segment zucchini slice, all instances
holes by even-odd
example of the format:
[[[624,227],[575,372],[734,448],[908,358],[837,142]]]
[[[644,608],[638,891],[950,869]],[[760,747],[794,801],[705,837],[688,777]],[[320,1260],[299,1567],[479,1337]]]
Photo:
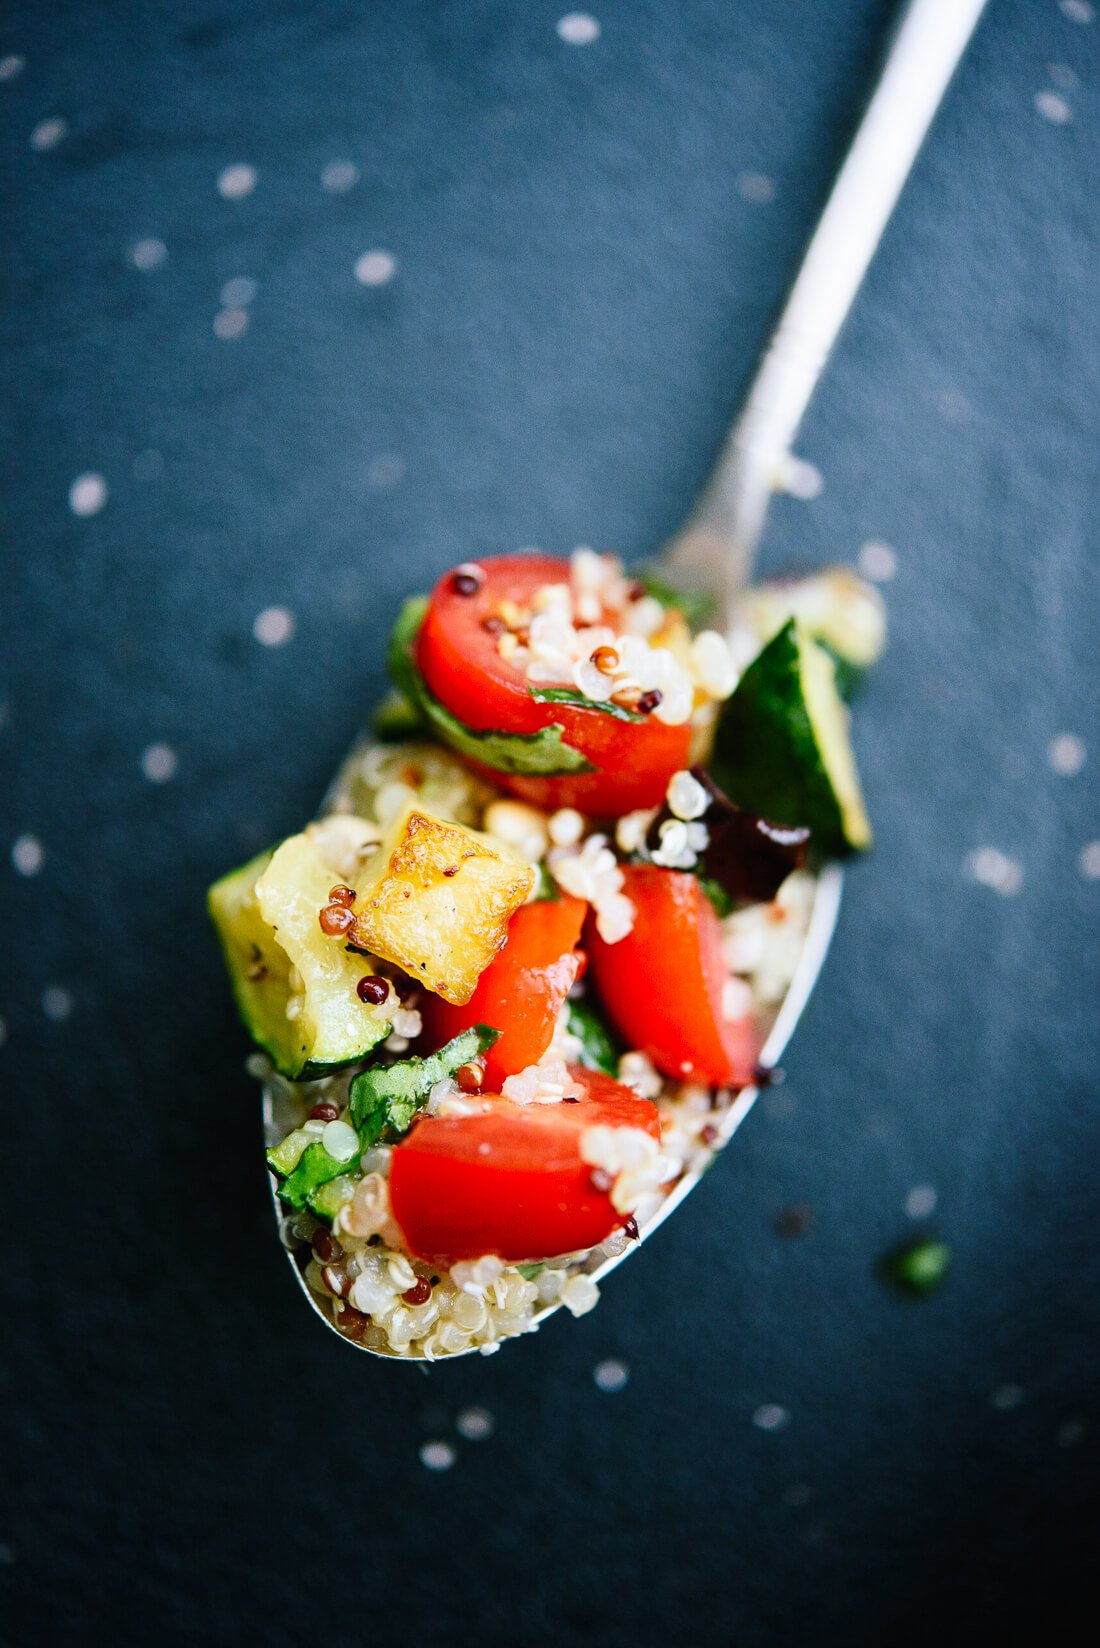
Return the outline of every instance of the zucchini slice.
[[[371,969],[369,960],[321,931],[317,917],[337,876],[320,857],[308,833],[292,837],[215,883],[207,895],[210,912],[221,941],[240,1014],[252,1038],[269,1054],[279,1071],[291,1079],[312,1079],[364,1057],[391,1030],[389,1017],[357,997],[356,982]]]
[[[713,766],[716,779],[733,801],[778,823],[810,826],[816,850],[829,855],[868,848],[872,839],[849,735],[848,712],[839,695],[833,658],[793,618],[788,620],[751,664],[722,711],[716,735]]]

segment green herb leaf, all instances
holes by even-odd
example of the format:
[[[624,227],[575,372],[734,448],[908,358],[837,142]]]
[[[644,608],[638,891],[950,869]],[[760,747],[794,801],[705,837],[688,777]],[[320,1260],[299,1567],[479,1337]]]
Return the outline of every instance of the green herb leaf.
[[[569,1032],[582,1043],[580,1062],[588,1068],[599,1070],[614,1077],[618,1075],[619,1051],[601,1016],[586,999],[569,1000],[567,1022]]]
[[[279,1187],[279,1197],[297,1209],[304,1208],[311,1196],[319,1187],[340,1176],[353,1171],[358,1163],[358,1156],[366,1146],[360,1136],[360,1152],[349,1160],[341,1161],[332,1156],[319,1141],[309,1145],[302,1154],[295,1168]],[[278,1166],[272,1159],[276,1152],[270,1150],[267,1154],[269,1165]]]
[[[691,628],[695,630],[705,627],[713,619],[716,609],[716,598],[712,593],[700,591],[677,590],[655,573],[647,569],[643,569],[635,575],[645,588],[647,593],[668,610],[677,609]]]
[[[711,903],[720,919],[727,917],[733,910],[733,900],[727,891],[714,879],[705,875],[698,875],[698,879],[704,892]]]
[[[423,721],[414,704],[400,691],[392,690],[375,709],[373,720],[373,729],[377,738],[386,743],[400,742],[413,737],[423,728]]]
[[[536,867],[536,880],[534,897],[531,902],[543,901],[560,902],[561,898],[560,889],[544,863],[540,862]]]
[[[556,723],[529,735],[492,730],[478,732],[466,726],[431,694],[413,658],[412,646],[423,620],[428,598],[418,597],[406,602],[393,629],[388,657],[388,667],[395,684],[432,732],[459,754],[496,771],[542,776],[554,776],[595,770],[584,756],[563,741],[563,728]]]
[[[546,1267],[544,1262],[520,1263],[515,1267],[524,1278],[529,1281],[534,1280]]]
[[[531,687],[527,690],[534,701],[541,703],[560,703],[608,715],[617,720],[637,723],[647,719],[642,715],[609,701],[593,701],[577,690],[570,688],[545,688]]]
[[[365,1069],[352,1080],[349,1095],[350,1114],[359,1130],[364,1150],[383,1139],[391,1140],[406,1132],[417,1112],[422,1109],[434,1084],[451,1076],[464,1064],[484,1053],[499,1039],[500,1031],[479,1024],[463,1032],[435,1053],[424,1058],[413,1058]]]

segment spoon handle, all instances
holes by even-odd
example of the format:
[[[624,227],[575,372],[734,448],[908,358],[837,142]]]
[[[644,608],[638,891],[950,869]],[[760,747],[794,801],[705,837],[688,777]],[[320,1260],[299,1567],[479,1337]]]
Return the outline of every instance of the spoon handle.
[[[662,558],[676,579],[713,590],[716,570],[721,569],[726,612],[748,578],[772,492],[781,486],[792,443],[815,386],[874,253],[923,140],[987,0],[909,0],[879,78],[807,249],[745,402],[697,506]]]

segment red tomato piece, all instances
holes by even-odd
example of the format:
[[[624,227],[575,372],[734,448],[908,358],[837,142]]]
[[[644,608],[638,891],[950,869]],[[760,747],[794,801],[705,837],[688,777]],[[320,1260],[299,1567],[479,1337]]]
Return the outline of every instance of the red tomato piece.
[[[751,1015],[730,1022],[722,1014],[723,987],[731,974],[722,951],[720,924],[714,909],[694,874],[645,865],[624,867],[624,891],[636,907],[632,933],[612,946],[601,939],[593,922],[586,942],[597,991],[621,1038],[631,1047],[643,1050],[666,1075],[700,1080],[711,1086],[745,1086],[751,1081],[760,1043]]]
[[[391,1205],[412,1254],[440,1265],[493,1253],[506,1261],[537,1260],[585,1249],[604,1240],[627,1219],[592,1182],[592,1168],[580,1156],[580,1136],[594,1125],[641,1128],[660,1141],[660,1118],[656,1107],[603,1074],[571,1066],[576,1103],[518,1104],[495,1095],[486,1097],[486,1112],[464,1117],[424,1117],[393,1150],[390,1179]]]
[[[581,954],[576,949],[587,909],[585,901],[563,895],[559,900],[540,900],[520,907],[510,921],[506,943],[482,974],[472,997],[463,1007],[454,1005],[429,995],[421,1004],[427,1048],[436,1048],[473,1025],[482,1024],[501,1030],[501,1037],[486,1054],[485,1089],[496,1092],[505,1078],[537,1062],[550,1044],[559,1011],[581,967]]]
[[[484,623],[494,618],[503,600],[526,608],[542,585],[569,583],[569,562],[542,555],[493,557],[475,563],[485,575],[475,593],[461,594],[452,572],[444,576],[433,591],[417,642],[417,662],[429,690],[468,727],[529,735],[555,723],[562,726],[564,742],[581,753],[598,771],[552,777],[510,775],[484,770],[492,782],[531,803],[551,809],[570,805],[588,813],[606,815],[661,804],[670,775],[690,764],[691,725],[668,726],[651,716],[637,722],[624,722],[602,711],[566,704],[539,704],[530,695],[525,677],[499,656],[497,634]]]

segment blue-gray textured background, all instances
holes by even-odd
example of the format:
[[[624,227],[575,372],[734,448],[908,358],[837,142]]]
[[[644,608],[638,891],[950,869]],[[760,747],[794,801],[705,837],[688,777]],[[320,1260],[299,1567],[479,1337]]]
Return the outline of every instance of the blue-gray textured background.
[[[3,1269],[6,1457],[0,1551],[11,1641],[559,1643],[932,1644],[1057,1618],[1083,1577],[1097,1435],[1096,1042],[1100,734],[1096,722],[1100,22],[1081,0],[994,0],[890,229],[799,443],[826,482],[819,499],[777,504],[765,551],[768,564],[854,559],[868,540],[894,546],[890,651],[859,705],[856,738],[879,843],[851,877],[835,951],[775,1090],[686,1209],[610,1284],[595,1315],[431,1376],[361,1360],[319,1331],[294,1290],[268,1224],[253,1091],[201,902],[209,879],[307,816],[381,680],[380,649],[400,597],[467,554],[590,542],[642,557],[663,542],[706,472],[852,125],[892,7],[881,0],[598,0],[599,39],[574,46],[556,32],[563,0],[15,3],[0,27],[6,390],[3,732],[6,1200],[19,1216]],[[926,1303],[897,1301],[873,1275],[882,1250],[929,1225],[954,1246],[950,1281]],[[476,1402],[496,1417],[491,1441],[457,1439],[455,1414]],[[293,613],[293,638],[265,648],[251,626],[271,606]],[[69,487],[90,471],[107,486],[102,509],[75,514]],[[1051,767],[1050,740],[1069,732],[1085,744],[1076,776]],[[357,282],[355,261],[373,248],[397,260],[385,285]],[[179,762],[168,783],[143,776],[142,752],[164,742]],[[625,1391],[597,1390],[591,1369],[609,1355],[630,1365]],[[225,282],[255,281],[241,316],[218,320]],[[225,199],[216,180],[240,163],[255,168],[251,193]],[[432,1475],[417,1450],[450,1435],[455,1468]],[[781,1238],[776,1217],[794,1203],[814,1209],[805,1235]],[[321,187],[322,168],[346,159],[359,177],[343,194]],[[905,1213],[915,1185],[938,1194],[931,1222]],[[785,1429],[753,1425],[762,1404],[789,1412]]]

